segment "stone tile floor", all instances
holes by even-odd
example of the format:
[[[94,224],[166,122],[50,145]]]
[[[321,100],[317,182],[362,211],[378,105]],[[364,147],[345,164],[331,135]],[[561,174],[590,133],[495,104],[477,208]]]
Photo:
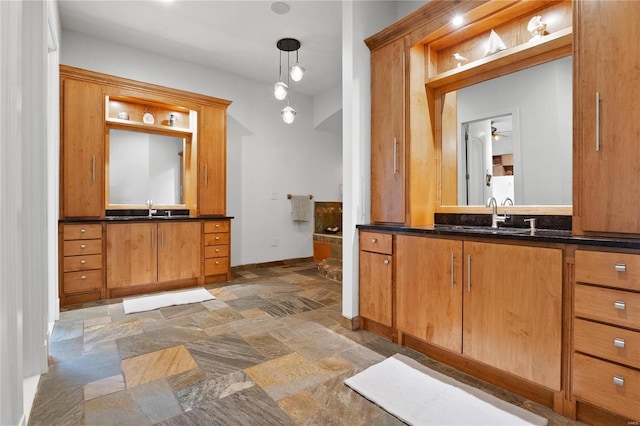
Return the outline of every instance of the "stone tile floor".
[[[544,407],[465,375],[420,354],[365,331],[344,329],[339,323],[341,312],[341,284],[321,276],[313,262],[294,265],[239,271],[231,282],[207,287],[217,300],[125,315],[121,301],[111,301],[93,306],[62,312],[51,336],[49,372],[41,377],[29,421],[30,425],[324,425],[403,425],[398,420],[345,386],[343,380],[399,351],[428,366],[548,418],[551,426],[576,424]]]

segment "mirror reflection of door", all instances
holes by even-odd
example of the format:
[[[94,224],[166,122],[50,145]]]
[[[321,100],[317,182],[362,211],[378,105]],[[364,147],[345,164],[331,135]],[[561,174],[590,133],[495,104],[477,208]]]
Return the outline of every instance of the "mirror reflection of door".
[[[485,205],[490,197],[494,197],[500,205],[515,204],[513,155],[514,151],[512,131],[512,114],[485,118],[478,120],[462,123],[462,134],[465,142],[466,184],[466,205]]]

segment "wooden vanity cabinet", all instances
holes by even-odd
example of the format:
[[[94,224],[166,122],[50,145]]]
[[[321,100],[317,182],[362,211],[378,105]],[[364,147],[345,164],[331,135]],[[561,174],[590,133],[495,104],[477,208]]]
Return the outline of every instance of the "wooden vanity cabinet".
[[[405,39],[401,38],[371,52],[371,119],[372,126],[371,135],[371,222],[405,223],[405,83]]]
[[[61,181],[60,185],[61,201],[61,217],[75,218],[86,217],[104,217],[105,211],[104,193],[105,189],[104,182],[104,86],[95,83],[67,78],[61,78],[61,99]]]
[[[398,235],[396,239],[396,294],[395,305],[397,329],[433,344],[458,353],[462,353],[462,287],[463,283],[462,266],[462,241],[414,236]]]
[[[61,254],[59,294],[62,305],[97,300],[101,298],[104,285],[103,250],[103,226],[99,223],[78,223],[60,225],[60,238]]]
[[[107,246],[106,250],[107,262],[107,278],[106,282],[108,290],[188,279],[197,279],[200,275],[200,241],[201,224],[197,221],[192,222],[150,223],[129,223],[107,224]]]
[[[396,326],[399,333],[405,333],[527,380],[555,391],[561,390],[563,253],[561,249],[424,237],[399,235],[396,244]]]
[[[636,254],[580,250],[576,250],[575,258],[574,335],[574,346],[572,379],[573,397],[636,421],[640,421],[640,338],[640,255]]]
[[[203,230],[203,237],[204,251],[203,255],[205,283],[216,282],[222,280],[231,280],[230,265],[230,220],[224,220],[205,220]]]
[[[627,233],[640,234],[640,204],[632,201],[640,198],[640,175],[637,167],[640,162],[640,149],[637,142],[640,131],[640,72],[640,49],[636,46],[640,36],[640,8],[637,2],[617,1],[574,1],[574,100],[575,104],[574,119],[575,156],[574,167],[574,233],[592,232],[603,233]]]
[[[385,327],[386,336],[391,338],[391,329],[394,325],[393,314],[393,238],[391,234],[361,231],[359,235],[360,252],[359,267],[359,315],[365,323],[370,320]],[[366,329],[367,324],[363,324]]]

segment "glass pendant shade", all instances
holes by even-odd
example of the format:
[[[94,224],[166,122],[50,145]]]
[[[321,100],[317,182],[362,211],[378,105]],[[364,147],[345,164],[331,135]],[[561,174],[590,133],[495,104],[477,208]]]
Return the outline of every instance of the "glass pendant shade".
[[[292,124],[295,119],[296,112],[292,107],[288,106],[286,106],[281,112],[282,118],[285,124]]]
[[[289,72],[290,72],[290,76],[292,80],[297,82],[301,80],[304,74],[305,70],[305,68],[301,65],[299,63],[295,63],[295,64],[291,66]]]
[[[288,86],[284,83],[280,81],[281,82],[274,84],[273,89],[274,95],[277,100],[283,100],[286,98],[288,90]]]

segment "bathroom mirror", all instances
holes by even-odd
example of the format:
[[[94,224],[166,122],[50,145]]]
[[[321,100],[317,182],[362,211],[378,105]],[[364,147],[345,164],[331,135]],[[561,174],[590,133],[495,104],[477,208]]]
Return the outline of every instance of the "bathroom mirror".
[[[444,101],[445,111],[442,115],[442,205],[485,205],[488,198],[492,196],[501,204],[524,206],[566,206],[572,204],[572,58],[568,56],[446,93]]]
[[[184,205],[183,189],[185,168],[184,163],[184,155],[187,138],[111,128],[108,135],[109,164],[108,189],[108,201],[110,205],[144,205],[147,200],[152,200],[154,205],[161,206],[180,206]]]

